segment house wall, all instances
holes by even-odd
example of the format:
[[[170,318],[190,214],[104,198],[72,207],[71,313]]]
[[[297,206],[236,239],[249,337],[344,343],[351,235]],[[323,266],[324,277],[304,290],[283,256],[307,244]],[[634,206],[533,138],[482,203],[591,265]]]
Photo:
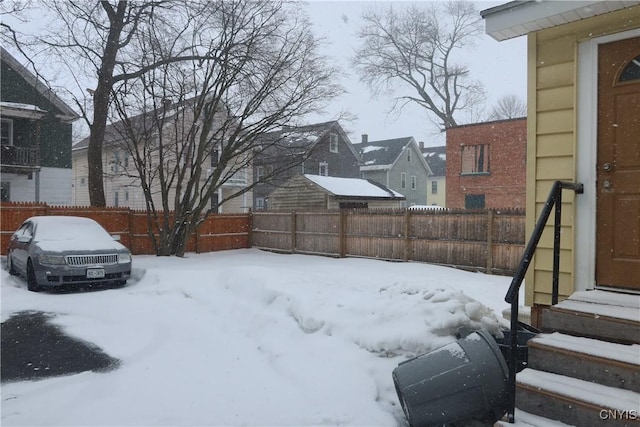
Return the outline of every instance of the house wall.
[[[486,209],[525,208],[526,190],[526,147],[527,131],[525,118],[521,118],[453,127],[447,130],[446,141],[447,152],[446,177],[446,207],[456,209],[465,209],[467,196],[484,196]],[[465,146],[485,145],[489,146],[489,172],[470,174],[462,174],[462,152]]]
[[[35,105],[48,112],[39,123],[40,128],[39,141],[33,141],[39,135],[33,130],[37,127],[32,120],[14,120],[14,144],[20,146],[35,146],[39,143],[40,153],[40,164],[46,167],[71,168],[71,155],[72,125],[61,121],[56,115],[60,113],[57,107],[39,92],[31,83],[26,81],[21,75],[10,67],[6,62],[1,61],[1,85],[0,96],[2,101]]]
[[[103,150],[103,170],[105,174],[104,183],[106,203],[110,207],[116,206],[116,193],[117,195],[117,207],[128,207],[135,210],[146,210],[146,201],[143,190],[138,179],[126,175],[122,167],[113,164],[111,160],[115,157],[115,151],[121,150],[112,146],[106,146]],[[73,172],[72,176],[73,188],[71,200],[74,205],[87,207],[90,203],[88,189],[88,166],[86,154],[86,149],[73,151]],[[230,200],[220,207],[220,213],[246,213],[252,205],[252,193],[250,191],[238,197]],[[222,188],[219,201],[238,191],[237,187],[226,183]],[[157,209],[161,210],[161,200],[160,189],[156,181],[156,185],[152,191],[154,195],[153,200]],[[133,175],[137,173],[131,161],[127,169],[128,173]],[[175,193],[173,187],[169,192],[169,200],[173,200]],[[247,170],[248,184],[250,184],[250,174]]]
[[[408,145],[403,151],[391,168],[388,175],[389,179],[388,188],[392,189],[402,194],[406,197],[406,201],[402,205],[407,207],[413,205],[425,205],[427,201],[426,191],[428,178],[428,171],[425,167],[425,162],[421,152],[415,142]],[[402,187],[401,176],[402,172],[406,174],[405,188]],[[411,177],[416,176],[416,184],[415,188],[411,188]],[[407,154],[408,149],[411,153],[410,161]]]
[[[446,176],[431,176],[427,178],[426,199],[426,205],[436,205],[446,207]],[[437,182],[437,192],[435,193],[432,192],[432,182]]]
[[[361,178],[377,182],[389,188],[388,169],[382,169],[380,170],[367,170],[361,172]]]
[[[530,235],[552,185],[555,180],[577,181],[577,151],[579,146],[583,149],[594,141],[583,140],[578,131],[578,89],[577,85],[579,44],[605,35],[609,35],[640,27],[640,6],[636,6],[530,34],[528,38],[528,112],[527,135],[529,142],[527,149],[527,195],[526,199],[527,219],[527,235]],[[571,294],[576,288],[586,286],[575,282],[576,270],[575,225],[577,197],[587,197],[595,184],[595,169],[586,173],[592,177],[585,183],[585,195],[576,196],[568,191],[563,197],[562,239],[560,261],[560,294],[562,298]],[[552,252],[553,237],[551,232],[546,232],[542,237],[539,248],[525,279],[526,286],[525,305],[539,304],[549,305],[551,301]],[[583,234],[591,231],[583,229]],[[583,108],[592,108],[585,104]]]
[[[320,210],[328,208],[328,194],[325,190],[300,175],[291,178],[286,184],[286,187],[277,187],[269,196],[269,210]]]

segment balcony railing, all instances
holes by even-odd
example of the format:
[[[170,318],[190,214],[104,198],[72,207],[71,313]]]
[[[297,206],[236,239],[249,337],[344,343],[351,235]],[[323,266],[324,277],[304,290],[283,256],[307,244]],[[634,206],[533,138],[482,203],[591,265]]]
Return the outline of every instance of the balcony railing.
[[[0,163],[4,166],[6,165],[11,166],[34,167],[38,166],[38,149],[30,147],[22,147],[10,145],[2,145],[0,149]]]

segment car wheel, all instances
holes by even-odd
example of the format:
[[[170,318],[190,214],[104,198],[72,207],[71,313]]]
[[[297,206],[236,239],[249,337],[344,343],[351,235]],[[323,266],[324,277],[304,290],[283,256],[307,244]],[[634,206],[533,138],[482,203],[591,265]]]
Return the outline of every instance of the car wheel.
[[[32,262],[33,261],[29,260],[27,266],[27,280],[28,290],[30,291],[37,292],[40,290],[40,286],[38,285],[35,273]]]
[[[12,258],[10,254],[8,254],[7,257],[7,269],[10,275],[18,275],[18,273],[13,263]]]

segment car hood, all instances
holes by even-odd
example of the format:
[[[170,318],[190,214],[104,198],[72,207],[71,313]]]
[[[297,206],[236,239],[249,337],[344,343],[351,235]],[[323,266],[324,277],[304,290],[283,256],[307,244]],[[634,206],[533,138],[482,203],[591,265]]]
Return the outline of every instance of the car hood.
[[[96,252],[103,252],[107,251],[112,252],[117,251],[119,252],[128,250],[125,246],[116,241],[111,238],[96,238],[96,236],[91,236],[91,239],[85,238],[73,238],[57,240],[39,240],[35,243],[42,251],[51,252],[73,251]]]

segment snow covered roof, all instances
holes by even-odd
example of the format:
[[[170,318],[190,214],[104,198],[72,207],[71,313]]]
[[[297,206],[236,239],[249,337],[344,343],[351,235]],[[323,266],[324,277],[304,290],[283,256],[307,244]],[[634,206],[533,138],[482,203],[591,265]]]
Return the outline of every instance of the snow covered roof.
[[[401,199],[406,199],[403,195],[385,187],[380,184],[374,183],[368,180],[353,178],[343,178],[306,174],[303,176],[336,196],[351,197],[367,197],[378,198]]]
[[[376,169],[380,169],[380,167],[390,167],[398,158],[401,154],[404,148],[411,143],[414,137],[402,137],[393,139],[366,142],[360,143],[355,145],[358,150],[361,154],[363,159],[363,163],[367,168],[376,167]]]
[[[432,172],[432,176],[446,176],[446,146],[439,146],[437,147],[425,147],[422,151],[424,157]]]

